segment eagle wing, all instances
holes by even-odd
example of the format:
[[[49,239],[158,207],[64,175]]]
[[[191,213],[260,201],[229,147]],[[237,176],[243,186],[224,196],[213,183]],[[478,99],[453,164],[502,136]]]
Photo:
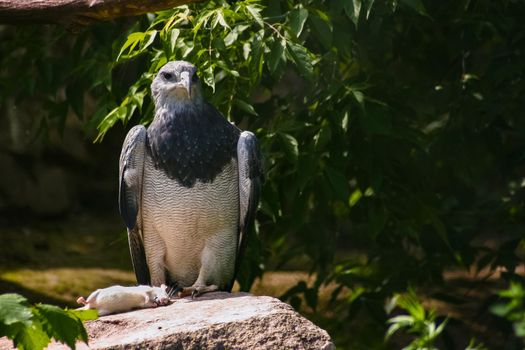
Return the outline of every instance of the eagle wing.
[[[142,236],[142,229],[139,215],[140,211],[143,180],[143,172],[145,159],[146,139],[146,128],[141,125],[137,125],[130,130],[125,138],[120,157],[119,168],[119,210],[127,228],[129,245],[133,266],[138,284],[150,284],[150,276],[145,254]]]
[[[239,239],[238,243],[235,267],[235,275],[237,274],[243,254],[247,244],[247,235],[254,221],[259,199],[261,185],[261,181],[263,173],[260,152],[257,140],[254,134],[248,131],[243,131],[240,135],[237,145],[237,150],[239,185]]]

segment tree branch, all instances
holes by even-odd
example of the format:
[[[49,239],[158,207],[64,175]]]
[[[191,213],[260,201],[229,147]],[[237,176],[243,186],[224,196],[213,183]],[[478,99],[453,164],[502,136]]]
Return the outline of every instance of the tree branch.
[[[52,23],[57,23],[67,25],[86,25],[98,21],[110,20],[118,17],[131,16],[168,9],[177,6],[198,1],[200,0],[0,0],[0,23],[11,24]]]

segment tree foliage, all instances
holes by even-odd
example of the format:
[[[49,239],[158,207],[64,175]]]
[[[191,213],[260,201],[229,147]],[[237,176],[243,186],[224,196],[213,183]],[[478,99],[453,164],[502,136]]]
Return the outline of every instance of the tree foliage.
[[[121,21],[92,27],[74,38],[57,28],[46,31],[52,40],[42,47],[35,31],[25,30],[10,42],[1,41],[3,66],[11,69],[1,71],[3,96],[19,96],[29,91],[50,113],[42,119],[44,127],[63,124],[64,112],[71,108],[82,118],[85,92],[97,101],[97,111],[84,117],[90,133],[96,125],[100,142],[119,121],[125,125],[151,122],[152,112],[149,85],[157,69],[168,60],[185,59],[197,64],[209,100],[237,125],[256,132],[266,158],[267,180],[263,189],[257,229],[261,244],[252,241],[240,279],[246,288],[265,267],[302,266],[317,276],[313,286],[302,282],[282,296],[296,306],[301,302],[316,310],[320,286],[335,283],[332,301],[336,316],[330,330],[342,337],[338,341],[357,348],[375,348],[388,327],[383,301],[411,286],[419,289],[444,287],[443,272],[452,269],[505,268],[504,279],[521,280],[514,272],[521,259],[515,254],[523,248],[523,162],[525,158],[524,79],[525,30],[521,24],[525,9],[523,1],[460,0],[456,1],[393,0],[355,0],[265,1],[250,0],[234,2],[209,1],[145,16],[133,22]],[[71,53],[64,57],[50,49],[59,40]],[[487,237],[497,241],[497,247],[482,244]],[[32,54],[13,49],[16,44]],[[351,323],[366,314],[366,321]]]
[[[20,295],[16,294],[4,294],[0,296],[0,337],[5,336],[13,340],[14,346],[21,350],[40,350],[46,348],[50,341],[54,339],[59,342],[67,344],[71,349],[75,349],[77,339],[87,344],[88,338],[87,334],[82,322],[88,320],[92,320],[97,318],[97,310],[64,310],[56,306],[44,304],[39,304],[32,306],[28,303],[27,299]]]
[[[407,294],[394,296],[392,303],[409,313],[408,315],[399,315],[391,318],[387,321],[390,325],[386,334],[387,339],[397,332],[403,329],[407,329],[409,333],[416,334],[415,338],[408,346],[403,349],[408,350],[413,350],[424,349],[433,350],[437,349],[435,345],[438,336],[442,333],[447,322],[446,319],[437,324],[435,310],[432,309],[427,312],[412,289]]]
[[[500,291],[499,295],[503,300],[499,303],[495,304],[491,307],[491,311],[498,316],[503,317],[512,322],[513,330],[518,337],[525,338],[525,307],[524,303],[525,297],[525,290],[522,284],[513,282],[507,290]]]

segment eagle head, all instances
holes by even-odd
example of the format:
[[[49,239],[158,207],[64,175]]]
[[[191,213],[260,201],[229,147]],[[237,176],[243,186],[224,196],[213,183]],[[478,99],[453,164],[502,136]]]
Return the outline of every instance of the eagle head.
[[[200,81],[197,75],[197,68],[191,63],[184,61],[170,61],[161,68],[154,79],[151,85],[151,89],[156,108],[165,108],[169,110],[173,107],[177,109],[181,108],[190,108],[201,104],[202,100],[201,86]]]

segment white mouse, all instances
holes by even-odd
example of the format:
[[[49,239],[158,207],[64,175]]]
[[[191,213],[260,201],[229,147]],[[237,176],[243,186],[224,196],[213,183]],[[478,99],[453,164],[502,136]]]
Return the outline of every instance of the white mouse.
[[[160,287],[154,287],[143,285],[128,287],[118,285],[96,290],[90,294],[87,300],[82,297],[77,298],[77,303],[85,305],[79,309],[97,309],[100,316],[129,311],[134,309],[147,308],[153,308],[162,305],[166,305],[170,303],[170,298],[165,284]]]

